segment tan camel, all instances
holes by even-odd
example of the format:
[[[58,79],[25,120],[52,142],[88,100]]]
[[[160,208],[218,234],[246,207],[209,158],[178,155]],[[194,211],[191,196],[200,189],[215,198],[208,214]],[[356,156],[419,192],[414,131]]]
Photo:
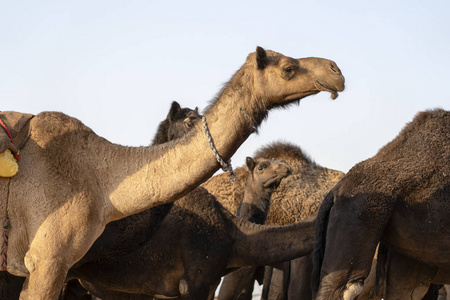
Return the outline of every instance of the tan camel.
[[[284,142],[276,142],[262,147],[255,154],[255,158],[278,159],[284,159],[292,168],[292,175],[284,179],[272,195],[270,201],[270,207],[264,224],[279,225],[286,225],[301,221],[315,215],[323,198],[334,185],[345,175],[341,172],[322,167],[311,160],[298,146]],[[226,208],[233,212],[237,211],[244,189],[248,169],[244,166],[235,169],[238,179],[234,185],[230,183],[225,173],[213,177],[203,184]],[[265,268],[244,267],[224,278],[219,295],[219,300],[236,299],[251,299],[255,278],[261,283]],[[312,267],[312,259],[308,256],[293,260],[291,268],[291,280],[296,283],[290,286],[289,295],[302,295],[305,300],[311,294],[308,274]]]
[[[345,175],[343,172],[326,168],[315,163],[296,145],[286,142],[279,141],[264,146],[257,150],[254,156],[256,160],[260,158],[273,159],[284,159],[292,168],[292,175],[284,179],[271,197],[269,211],[264,224],[277,225],[286,225],[305,220],[316,213],[323,198],[332,187]],[[241,201],[248,172],[248,168],[244,165],[235,169],[237,179],[235,183],[230,183],[229,178],[226,173],[220,174],[213,177],[206,181],[202,186],[215,196],[219,202],[231,212],[236,212]]]
[[[15,275],[27,277],[20,299],[57,299],[69,268],[84,255],[108,223],[157,205],[174,201],[189,192],[213,175],[220,167],[211,151],[200,122],[183,138],[157,146],[141,147],[127,147],[111,143],[96,134],[78,120],[57,112],[44,112],[35,116],[30,122],[30,137],[21,150],[19,172],[14,178],[0,178],[0,222],[4,222],[7,214],[12,225],[9,235],[7,271]],[[321,91],[331,91],[333,100],[344,87],[344,78],[335,63],[329,60],[318,58],[295,59],[258,47],[256,52],[249,54],[246,61],[223,89],[219,96],[206,110],[205,117],[216,148],[224,160],[228,161],[238,148],[258,126],[272,108],[284,106]]]

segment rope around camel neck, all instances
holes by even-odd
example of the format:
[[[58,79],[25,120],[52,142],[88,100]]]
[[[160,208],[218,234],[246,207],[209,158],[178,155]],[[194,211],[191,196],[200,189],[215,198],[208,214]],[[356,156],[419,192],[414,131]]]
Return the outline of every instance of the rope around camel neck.
[[[216,159],[222,167],[222,170],[225,172],[229,171],[230,173],[230,182],[235,182],[237,176],[234,172],[232,167],[231,162],[226,162],[222,159],[217,150],[215,146],[208,128],[205,115],[204,117],[203,115],[202,120],[203,128],[208,141],[210,147]]]

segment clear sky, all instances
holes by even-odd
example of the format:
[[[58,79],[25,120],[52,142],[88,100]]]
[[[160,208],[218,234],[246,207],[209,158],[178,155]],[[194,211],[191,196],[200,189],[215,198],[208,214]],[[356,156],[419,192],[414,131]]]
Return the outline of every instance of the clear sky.
[[[419,111],[437,107],[450,110],[450,4],[449,0],[411,1],[283,1],[153,1],[82,0],[72,1],[0,1],[0,109],[36,113],[47,110],[63,112],[79,119],[98,134],[115,143],[133,146],[149,144],[160,121],[164,119],[174,99],[186,108],[198,106],[201,112],[245,60],[248,53],[253,52],[258,45],[296,58],[314,56],[332,59],[337,63],[346,78],[346,89],[335,102],[325,92],[303,99],[298,106],[272,112],[260,128],[260,133],[249,138],[232,159],[233,166],[239,166],[260,147],[274,141],[287,141],[298,145],[320,165],[346,172],[355,164],[374,155],[378,149],[394,138],[405,124]]]

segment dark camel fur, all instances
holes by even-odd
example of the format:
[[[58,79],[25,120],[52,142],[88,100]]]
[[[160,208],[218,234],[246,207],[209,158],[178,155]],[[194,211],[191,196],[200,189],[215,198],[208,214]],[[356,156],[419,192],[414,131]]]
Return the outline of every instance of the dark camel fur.
[[[58,112],[42,112],[33,117],[29,124],[29,138],[22,147],[18,173],[13,178],[0,178],[0,211],[7,212],[12,225],[9,234],[7,271],[17,276],[27,277],[21,295],[21,299],[56,300],[59,295],[69,269],[85,255],[108,223],[143,211],[158,205],[175,201],[203,183],[220,168],[208,145],[201,122],[195,122],[193,130],[180,139],[157,146],[139,147],[128,147],[112,143],[99,136],[77,119]],[[224,160],[228,161],[241,145],[259,126],[271,109],[286,107],[308,96],[324,91],[330,92],[333,99],[344,89],[344,78],[335,63],[329,60],[318,58],[295,59],[257,46],[256,52],[248,54],[246,61],[223,88],[219,95],[205,111],[204,115],[216,148]],[[0,224],[4,223],[6,215],[0,216]]]
[[[322,200],[331,188],[344,176],[342,172],[325,168],[317,164],[297,146],[286,142],[275,142],[262,147],[255,153],[255,159],[263,158],[270,159],[285,159],[293,169],[292,175],[284,179],[272,195],[267,214],[266,224],[273,224],[280,225],[291,224],[315,216]],[[309,280],[312,267],[312,259],[308,256],[297,258],[292,261],[277,265],[274,276],[282,280],[278,283],[271,282],[277,287],[282,286],[284,277],[288,295],[297,299],[310,299],[311,292]],[[219,294],[219,300],[244,299],[251,299],[255,279],[262,285],[264,274],[264,267],[244,267],[226,276],[222,283]],[[202,185],[215,195],[220,202],[231,211],[235,212],[239,206],[239,199],[242,199],[247,171],[247,167],[243,166],[235,169],[239,179],[235,184],[230,184],[228,178],[223,174],[215,176]],[[270,300],[277,292],[274,286],[270,286]],[[287,276],[276,276],[282,270],[286,271]]]
[[[450,112],[438,109],[419,113],[400,133],[396,138],[385,146],[373,157],[354,166],[349,172],[330,192],[325,198],[319,211],[315,251],[315,277],[314,288],[318,290],[317,299],[354,299],[361,292],[363,283],[369,272],[377,244],[381,241],[400,254],[418,263],[426,265],[431,272],[434,283],[443,284],[450,283],[450,237],[447,230],[450,226],[450,119]],[[421,297],[426,289],[414,291],[416,297]]]
[[[257,265],[275,263],[310,253],[313,243],[314,221],[304,222],[280,227],[255,225],[234,216],[225,209],[204,189],[199,187],[175,203],[169,213],[153,228],[144,225],[157,218],[156,207],[134,216],[134,221],[130,222],[130,217],[109,224],[102,235],[84,258],[71,269],[70,275],[81,279],[84,286],[94,294],[104,299],[144,299],[154,297],[177,297],[194,300],[209,299],[221,277],[237,267],[245,265]],[[123,245],[122,248],[104,249],[101,245],[102,237],[113,231],[116,245]],[[147,228],[148,235],[141,231],[136,235],[133,227]],[[117,233],[117,227],[127,229],[120,237]],[[134,293],[140,296],[128,295],[124,293]]]
[[[131,216],[108,225],[103,233],[85,257],[71,269],[70,274],[83,280],[83,284],[96,295],[108,299],[145,299],[155,296],[177,297],[180,292],[181,299],[207,299],[222,275],[228,272],[227,267],[232,261],[241,259],[239,252],[231,254],[229,248],[238,241],[232,240],[230,245],[224,245],[236,229],[230,229],[236,226],[245,232],[247,226],[226,211],[204,189],[198,188],[187,196],[176,202],[169,212],[165,209],[169,204],[157,207],[135,216]],[[262,159],[258,161],[248,158],[248,166],[254,171],[248,176],[246,198],[257,197],[267,198],[279,184],[280,180],[290,174],[290,169],[284,161]],[[270,247],[267,248],[264,254],[250,254],[259,260],[268,255],[274,259],[279,254],[285,255],[292,250],[275,248],[278,254],[267,252]],[[120,248],[121,245],[132,245],[133,248]],[[231,230],[224,236],[224,226]],[[259,230],[251,230],[252,234],[261,234]],[[244,238],[244,242],[248,242],[252,238]],[[129,283],[123,283],[126,277]],[[158,225],[151,222],[158,220]],[[293,229],[300,225],[292,225]],[[270,244],[270,240],[262,243]],[[159,129],[157,135],[162,135]],[[308,225],[304,228],[314,228]],[[245,253],[249,250],[243,247]],[[133,292],[139,295],[128,294]],[[214,221],[214,216],[219,219]],[[249,245],[250,249],[255,245]]]
[[[358,298],[368,300],[388,299],[393,300],[412,299],[437,300],[441,284],[433,284],[436,272],[435,268],[419,262],[399,253],[392,248],[382,243],[380,243],[369,274],[365,280],[363,288]]]

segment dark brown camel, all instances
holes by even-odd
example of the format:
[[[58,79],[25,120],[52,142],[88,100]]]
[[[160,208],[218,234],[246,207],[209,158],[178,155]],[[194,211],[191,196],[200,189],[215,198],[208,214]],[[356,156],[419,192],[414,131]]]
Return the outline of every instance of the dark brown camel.
[[[283,180],[277,190],[272,194],[266,224],[276,224],[280,225],[294,223],[308,218],[315,215],[323,198],[334,185],[343,177],[344,173],[322,167],[311,160],[298,146],[284,142],[275,142],[260,148],[255,154],[255,158],[278,159],[285,159],[293,169],[292,175]],[[255,279],[262,285],[264,273],[264,267],[244,267],[226,276],[223,280],[219,294],[219,300],[242,299],[251,299]],[[239,179],[234,184],[230,183],[227,177],[222,174],[213,177],[202,185],[215,195],[220,202],[231,211],[236,211],[239,205],[238,199],[242,199],[247,170],[245,166],[235,169]],[[311,295],[309,279],[312,268],[312,259],[306,256],[277,266],[283,270],[290,266],[290,272],[284,278],[293,282],[293,284],[288,284],[288,293],[290,298],[299,299],[310,299]],[[272,286],[270,296],[271,298],[274,290]],[[281,286],[280,282],[277,286]]]
[[[200,187],[176,202],[165,217],[159,218],[161,206],[151,209],[139,214],[108,224],[104,232],[89,251],[85,257],[70,270],[69,276],[79,278],[85,287],[98,297],[108,299],[152,299],[150,297],[191,299],[193,300],[210,299],[221,277],[237,267],[245,265],[255,265],[275,263],[310,253],[313,245],[314,221],[307,221],[285,226],[262,226],[251,223],[234,216],[220,205],[210,193]],[[255,171],[265,173],[256,184],[272,190],[280,180],[289,174],[289,169],[284,161],[276,160],[254,161]],[[247,189],[253,193],[262,191],[261,186]],[[159,220],[160,224],[154,224],[155,219]]]
[[[400,133],[396,138],[385,146],[373,157],[354,166],[349,172],[330,192],[325,198],[319,211],[315,251],[315,286],[318,290],[317,299],[354,299],[361,292],[364,280],[368,275],[377,244],[381,241],[400,254],[419,263],[427,265],[432,274],[433,282],[443,284],[450,283],[450,237],[448,230],[450,226],[450,122],[450,112],[438,109],[419,113]],[[415,297],[422,297],[424,289],[414,291]]]
[[[243,191],[243,197],[238,208],[237,215],[243,219],[258,224],[264,224],[270,204],[270,199],[273,192],[281,181],[279,180],[274,180],[267,176],[268,167],[273,160],[269,160],[264,158],[259,158],[256,163],[252,158],[247,157],[246,162],[248,169],[248,173]],[[225,291],[238,286],[238,293],[236,299],[251,299],[252,295],[254,278],[257,272],[261,272],[261,267],[255,267],[252,266],[240,268],[225,277],[221,287],[230,285],[230,288],[221,289],[221,295],[219,292],[219,299],[226,298]],[[256,184],[254,183],[268,177],[270,180],[265,184]],[[260,190],[255,190],[255,187]]]
[[[209,287],[227,272],[226,265],[239,257],[239,253],[231,255],[228,250],[232,245],[224,245],[236,229],[226,234],[221,231],[225,228],[214,228],[214,226],[229,227],[224,222],[238,223],[237,227],[246,230],[241,221],[233,217],[225,210],[203,189],[199,188],[175,203],[174,207],[170,204],[163,205],[109,224],[85,257],[71,269],[70,274],[83,279],[83,284],[96,295],[110,299],[138,299],[156,296],[176,297],[184,292],[183,299],[204,299],[214,289]],[[247,164],[251,171],[246,186],[246,203],[253,197],[267,198],[279,184],[291,171],[284,160],[271,160],[263,159],[256,161],[248,157]],[[166,136],[165,122],[173,115],[169,112],[168,119],[162,122],[154,141],[160,141],[160,136]],[[124,278],[136,284],[122,283]],[[210,245],[215,240],[220,240],[219,245]],[[146,290],[146,294],[134,295],[125,293],[142,293]],[[145,282],[145,288],[139,287],[140,282]],[[160,286],[162,280],[166,285]],[[167,259],[162,261],[161,255]],[[193,119],[198,116],[193,113]],[[259,229],[253,233],[259,234]],[[281,253],[287,250],[277,250]],[[196,274],[199,270],[202,275]],[[121,245],[129,245],[128,248]],[[155,224],[156,219],[159,223]]]
[[[381,243],[377,249],[377,254],[374,260],[368,277],[365,279],[363,288],[361,292],[358,296],[358,299],[372,300],[385,299],[393,300],[412,299],[437,300],[438,296],[439,290],[442,285],[432,283],[436,273],[436,268],[423,264],[397,252],[393,248]]]
[[[85,255],[108,223],[162,204],[175,201],[203,183],[221,167],[212,153],[201,122],[196,122],[192,131],[176,141],[156,146],[140,147],[130,147],[114,144],[99,136],[77,119],[58,112],[41,112],[29,121],[29,137],[21,149],[20,171],[13,178],[0,178],[0,211],[9,213],[0,215],[0,225],[8,219],[12,225],[9,232],[7,271],[17,276],[27,277],[21,295],[22,299],[51,300],[57,299],[69,269]],[[275,52],[257,47],[256,51],[248,55],[246,61],[224,87],[220,94],[203,113],[216,149],[225,163],[259,126],[273,108],[286,107],[310,95],[325,91],[331,92],[333,100],[344,87],[344,78],[334,62],[319,58],[294,59]]]

